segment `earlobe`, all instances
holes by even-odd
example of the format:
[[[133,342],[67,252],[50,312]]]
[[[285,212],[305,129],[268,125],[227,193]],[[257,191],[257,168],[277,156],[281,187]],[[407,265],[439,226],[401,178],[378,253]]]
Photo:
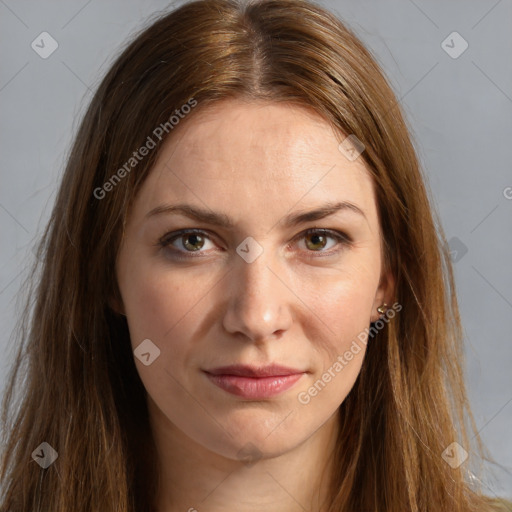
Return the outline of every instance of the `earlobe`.
[[[371,315],[370,320],[371,323],[374,323],[382,317],[386,312],[389,306],[387,302],[382,301],[377,304],[374,304]]]
[[[395,291],[395,280],[391,270],[386,270],[386,272],[382,275],[376,295],[371,314],[371,323],[375,322],[382,317],[393,302],[393,299]]]

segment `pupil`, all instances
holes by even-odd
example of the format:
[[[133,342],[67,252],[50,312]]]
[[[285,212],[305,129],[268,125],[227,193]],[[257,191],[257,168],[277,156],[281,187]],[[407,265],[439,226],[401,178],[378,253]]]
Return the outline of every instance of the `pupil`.
[[[311,235],[311,238],[314,240],[322,239],[323,237],[323,235]],[[313,241],[313,245],[320,244],[322,244],[321,240],[320,242],[316,241],[318,242]]]
[[[196,244],[197,242],[197,240],[201,238],[200,235],[192,234],[193,235],[188,235],[185,240],[196,239]],[[193,250],[197,250],[201,248],[202,247],[192,247]],[[189,245],[194,246],[194,242],[190,243],[192,244],[186,244],[184,245]]]

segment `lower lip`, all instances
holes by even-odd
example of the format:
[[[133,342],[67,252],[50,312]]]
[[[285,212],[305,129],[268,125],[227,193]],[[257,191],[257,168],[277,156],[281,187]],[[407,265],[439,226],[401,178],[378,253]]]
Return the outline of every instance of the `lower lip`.
[[[244,398],[255,399],[263,399],[275,396],[289,389],[304,375],[304,373],[281,376],[259,377],[260,378],[229,375],[213,375],[205,372],[209,379],[220,388],[230,393]]]

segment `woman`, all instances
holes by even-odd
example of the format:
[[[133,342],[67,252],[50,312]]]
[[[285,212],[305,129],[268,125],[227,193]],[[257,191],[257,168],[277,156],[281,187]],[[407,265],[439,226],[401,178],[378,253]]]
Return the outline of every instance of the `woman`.
[[[397,101],[375,61],[359,41],[337,18],[317,5],[300,0],[269,0],[241,5],[234,0],[198,0],[161,17],[135,39],[112,66],[93,99],[77,135],[49,224],[38,251],[40,274],[24,319],[23,340],[4,403],[5,438],[2,471],[2,511],[214,511],[235,509],[239,511],[489,511],[501,509],[474,487],[471,468],[481,447],[467,403],[461,367],[461,332],[450,262],[428,200],[417,159]],[[24,356],[29,361],[20,411],[14,411],[15,381]]]

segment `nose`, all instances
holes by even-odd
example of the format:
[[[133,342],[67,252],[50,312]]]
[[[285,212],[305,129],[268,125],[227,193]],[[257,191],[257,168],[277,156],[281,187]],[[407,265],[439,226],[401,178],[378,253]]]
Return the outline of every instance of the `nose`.
[[[273,268],[279,266],[272,263],[265,250],[255,261],[248,263],[241,258],[235,261],[233,271],[228,275],[229,283],[227,287],[228,299],[223,322],[224,328],[230,333],[254,342],[260,341],[279,336],[290,328],[292,316],[290,309],[295,295],[287,286],[284,276],[280,276],[278,271]]]

